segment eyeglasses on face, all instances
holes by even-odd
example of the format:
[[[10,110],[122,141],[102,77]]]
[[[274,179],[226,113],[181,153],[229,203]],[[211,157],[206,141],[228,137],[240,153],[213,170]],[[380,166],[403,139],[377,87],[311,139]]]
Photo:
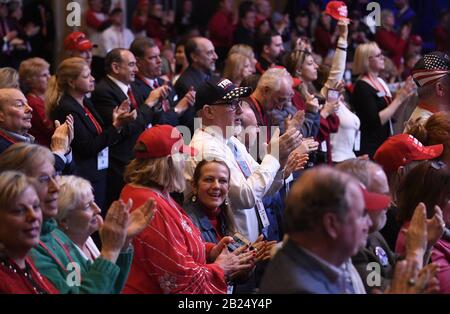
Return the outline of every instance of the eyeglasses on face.
[[[51,175],[44,175],[37,177],[37,181],[42,184],[48,184],[51,180],[56,181],[58,181],[59,180],[61,176],[61,172],[58,171]]]
[[[236,99],[229,101],[225,101],[215,102],[214,105],[222,105],[226,106],[232,111],[236,111],[238,108],[242,110],[242,100],[240,99]]]
[[[370,58],[384,58],[384,56],[382,52],[381,52],[376,55],[368,57]]]

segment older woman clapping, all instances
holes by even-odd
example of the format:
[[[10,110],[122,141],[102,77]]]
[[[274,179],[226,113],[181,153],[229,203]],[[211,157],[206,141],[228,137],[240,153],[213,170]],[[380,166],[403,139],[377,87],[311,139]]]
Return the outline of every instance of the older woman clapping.
[[[35,182],[28,178],[23,174],[19,172],[8,171],[0,174],[0,214],[0,294],[45,294],[58,292],[50,282],[44,277],[40,275],[31,259],[27,256],[31,249],[38,245],[42,221],[42,212],[40,206],[40,202],[34,186]]]
[[[220,241],[218,245],[203,242],[199,231],[182,209],[171,197],[169,193],[183,191],[185,187],[185,182],[183,174],[184,163],[183,156],[179,152],[193,154],[192,149],[184,145],[181,135],[176,129],[167,125],[157,125],[143,132],[138,139],[135,148],[135,158],[128,166],[125,173],[125,180],[127,184],[122,191],[121,196],[123,200],[132,199],[135,206],[139,206],[150,197],[155,198],[158,209],[152,222],[134,241],[135,254],[129,278],[124,291],[128,293],[194,293],[201,294],[226,293],[226,284],[225,277],[237,271],[253,267],[254,252],[239,253],[244,250],[237,250],[230,254],[225,247],[232,239],[228,236]]]
[[[103,225],[100,231],[100,238],[102,242],[102,249],[99,256],[92,263],[86,260],[80,253],[74,242],[63,232],[57,228],[57,224],[54,218],[58,212],[58,200],[60,193],[59,174],[55,172],[53,155],[49,149],[39,145],[19,143],[11,146],[2,153],[0,160],[0,171],[13,170],[21,171],[37,180],[36,190],[39,198],[43,216],[43,221],[39,244],[31,252],[31,256],[39,271],[50,280],[60,293],[116,293],[120,292],[130,267],[133,251],[129,244],[132,237],[144,229],[151,219],[151,210],[153,202],[149,200],[131,216],[128,211],[132,203],[114,202],[109,209]],[[119,265],[121,258],[128,261],[125,266]]]

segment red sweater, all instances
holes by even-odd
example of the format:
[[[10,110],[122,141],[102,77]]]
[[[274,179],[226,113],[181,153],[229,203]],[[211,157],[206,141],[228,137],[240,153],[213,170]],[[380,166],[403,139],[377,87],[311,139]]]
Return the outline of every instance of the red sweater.
[[[121,200],[133,199],[133,210],[143,204],[149,197],[153,197],[157,204],[157,210],[154,218],[148,227],[133,240],[134,248],[134,258],[126,285],[123,291],[124,293],[183,294],[226,294],[226,286],[223,270],[216,264],[206,264],[206,256],[215,244],[203,242],[199,230],[173,199],[165,197],[151,189],[134,187],[127,184],[122,191]]]
[[[232,13],[227,14],[222,10],[218,10],[215,14],[211,19],[208,25],[208,29],[210,34],[210,38],[215,47],[226,48],[231,47],[233,43],[233,35],[235,30],[235,26],[233,23],[233,17]]]
[[[30,258],[26,258],[26,263],[28,267],[29,271],[34,282],[34,286],[42,291],[36,291],[33,286],[30,280],[28,280],[23,271],[22,272],[18,266],[14,266],[16,272],[12,269],[0,262],[0,294],[37,294],[41,293],[54,294],[59,294],[58,290],[53,286],[49,280],[41,275],[37,270],[34,264]],[[12,261],[9,261],[9,263],[14,265]]]
[[[34,135],[36,143],[50,148],[51,138],[54,132],[53,124],[47,117],[45,111],[45,107],[44,100],[32,94],[28,94],[26,97],[30,106],[33,110],[32,119],[31,121],[32,127],[29,131],[29,134]],[[59,122],[64,123],[64,120]]]

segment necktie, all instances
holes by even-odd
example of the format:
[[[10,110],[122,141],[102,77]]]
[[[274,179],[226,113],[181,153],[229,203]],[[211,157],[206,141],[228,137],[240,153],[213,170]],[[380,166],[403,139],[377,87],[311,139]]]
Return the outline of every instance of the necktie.
[[[166,112],[170,110],[170,105],[168,100],[166,99],[162,99],[161,101],[161,105],[164,112]],[[153,89],[160,87],[160,86],[157,79],[154,79],[153,82]]]
[[[128,90],[128,97],[130,101],[130,102],[134,109],[138,110],[138,105],[136,100],[132,92],[131,87]]]

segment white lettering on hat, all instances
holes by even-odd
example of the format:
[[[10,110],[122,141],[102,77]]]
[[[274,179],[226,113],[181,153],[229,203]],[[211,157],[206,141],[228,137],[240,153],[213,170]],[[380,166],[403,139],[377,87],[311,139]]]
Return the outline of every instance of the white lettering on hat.
[[[343,5],[339,7],[337,8],[339,9],[337,9],[340,16],[343,17],[347,17],[348,13],[347,6]]]
[[[222,89],[226,89],[228,86],[233,84],[230,80],[226,79],[222,80],[222,81],[218,83],[218,86],[222,88]]]

